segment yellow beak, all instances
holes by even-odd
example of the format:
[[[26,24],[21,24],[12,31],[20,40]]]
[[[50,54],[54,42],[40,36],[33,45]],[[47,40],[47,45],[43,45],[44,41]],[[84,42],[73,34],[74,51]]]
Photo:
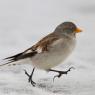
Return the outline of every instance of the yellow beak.
[[[82,32],[82,30],[78,28],[74,31],[77,33]]]

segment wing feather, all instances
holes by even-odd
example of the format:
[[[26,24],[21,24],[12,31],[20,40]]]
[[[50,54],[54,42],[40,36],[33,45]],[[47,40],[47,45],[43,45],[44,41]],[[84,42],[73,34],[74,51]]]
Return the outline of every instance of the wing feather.
[[[36,44],[31,47],[23,52],[15,55],[13,56],[8,57],[3,60],[7,60],[8,61],[4,64],[1,64],[0,66],[1,66],[12,63],[13,62],[15,62],[26,58],[33,57],[38,53],[41,53],[45,51],[48,51],[50,49],[48,47],[54,42],[60,38],[56,35],[55,36],[52,32],[52,34],[49,34],[49,35],[45,37]]]

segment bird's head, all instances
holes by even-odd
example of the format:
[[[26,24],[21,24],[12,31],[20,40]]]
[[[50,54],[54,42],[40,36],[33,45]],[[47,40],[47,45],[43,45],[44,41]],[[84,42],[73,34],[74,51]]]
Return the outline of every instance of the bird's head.
[[[70,22],[65,22],[61,24],[56,28],[56,31],[58,31],[63,34],[65,33],[66,34],[74,34],[74,36],[77,32],[78,33],[83,31],[77,27],[74,23]]]

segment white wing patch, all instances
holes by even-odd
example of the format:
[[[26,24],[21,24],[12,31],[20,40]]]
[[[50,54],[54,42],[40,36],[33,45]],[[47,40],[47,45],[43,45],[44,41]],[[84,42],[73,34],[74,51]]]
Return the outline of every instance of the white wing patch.
[[[36,51],[39,53],[43,52],[42,51],[42,48],[39,46]]]
[[[28,50],[24,53],[31,53],[32,50]]]

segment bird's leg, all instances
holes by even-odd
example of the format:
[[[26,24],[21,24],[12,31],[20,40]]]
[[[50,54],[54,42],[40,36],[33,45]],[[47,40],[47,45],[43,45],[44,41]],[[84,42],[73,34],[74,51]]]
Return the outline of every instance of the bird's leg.
[[[72,71],[70,70],[75,68],[73,67],[70,68],[66,71],[61,71],[50,69],[48,70],[54,72],[58,72],[59,74],[55,76],[54,75],[53,82],[56,77],[60,78],[62,75],[63,74],[68,74],[69,71]]]
[[[28,74],[26,70],[24,70],[26,75],[29,77],[28,82],[32,82],[31,83],[34,87],[36,84],[32,79],[35,68],[33,68],[31,75]]]

